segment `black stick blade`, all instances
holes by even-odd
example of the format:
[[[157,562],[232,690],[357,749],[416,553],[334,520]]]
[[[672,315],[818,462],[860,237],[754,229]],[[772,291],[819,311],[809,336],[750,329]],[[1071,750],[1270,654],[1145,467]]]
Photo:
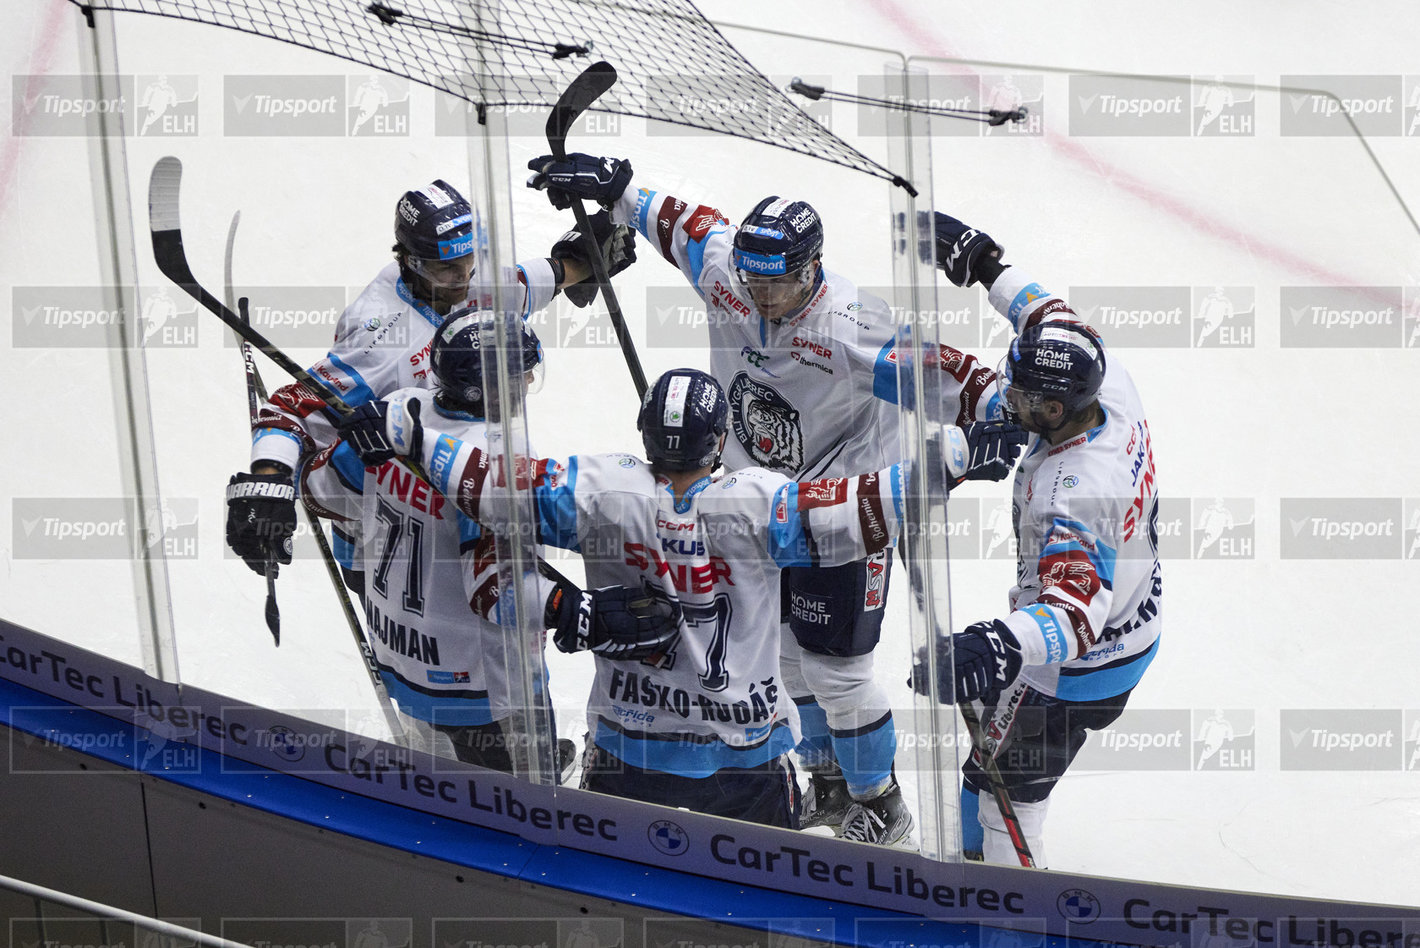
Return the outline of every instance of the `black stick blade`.
[[[265,605],[265,616],[267,627],[271,631],[276,646],[280,646],[280,615],[275,593],[275,587],[276,565],[274,560],[269,559],[266,566],[267,594]]]
[[[597,99],[614,85],[618,78],[615,68],[608,62],[600,61],[590,65],[569,84],[555,104],[546,124],[546,135],[555,155],[561,158],[565,153],[565,139],[572,125]]]

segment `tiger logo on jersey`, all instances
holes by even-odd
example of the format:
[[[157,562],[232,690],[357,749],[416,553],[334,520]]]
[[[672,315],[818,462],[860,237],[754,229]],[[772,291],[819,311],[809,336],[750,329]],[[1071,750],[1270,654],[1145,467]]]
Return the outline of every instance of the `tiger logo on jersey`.
[[[735,436],[756,464],[774,470],[794,472],[803,466],[803,440],[799,412],[776,390],[754,380],[743,372],[734,377],[729,389],[731,423]]]

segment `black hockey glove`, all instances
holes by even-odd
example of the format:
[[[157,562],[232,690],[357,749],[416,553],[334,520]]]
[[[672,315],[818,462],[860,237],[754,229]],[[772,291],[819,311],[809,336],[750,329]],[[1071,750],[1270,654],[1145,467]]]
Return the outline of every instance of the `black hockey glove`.
[[[989,285],[1004,267],[997,261],[1005,249],[985,233],[970,227],[963,222],[938,211],[935,215],[935,236],[937,265],[946,275],[948,280],[959,287],[968,287],[983,279]]]
[[[546,190],[551,204],[559,210],[571,207],[574,199],[594,199],[604,207],[609,207],[621,197],[632,177],[632,168],[629,160],[572,153],[561,159],[548,154],[528,162],[528,168],[536,173],[528,179],[527,184],[530,188]]]
[[[967,480],[985,480],[998,481],[1008,476],[1028,438],[1028,433],[1018,425],[1004,422],[971,422],[962,431],[967,456],[965,467],[957,477],[956,483]],[[948,482],[952,481],[954,463],[948,463]]]
[[[613,224],[608,211],[601,211],[588,218],[597,251],[600,255],[609,277],[621,272],[635,262],[635,232],[630,226]],[[590,267],[592,263],[591,254],[580,223],[561,237],[551,248],[550,255],[555,260],[576,260]],[[562,291],[576,307],[585,307],[595,300],[599,287],[598,281],[591,275],[582,281],[566,286]]]
[[[937,693],[939,700],[957,702],[980,700],[989,705],[996,703],[1001,691],[1015,679],[1022,667],[1022,656],[1018,641],[1007,625],[999,619],[974,623],[962,632],[949,637],[939,637],[936,644]],[[920,649],[909,682],[916,694],[931,695],[925,656]]]
[[[261,474],[239,473],[231,476],[226,494],[228,509],[226,528],[227,545],[256,573],[265,575],[268,557],[280,565],[292,562],[292,538],[296,525],[295,494],[290,474]]]
[[[640,589],[623,586],[610,586],[584,592],[571,585],[560,584],[549,597],[545,609],[545,623],[555,630],[554,643],[563,652],[590,651],[605,658],[616,660],[639,660],[662,655],[673,647],[680,634],[681,609],[678,602],[656,595],[655,590],[643,579]]]
[[[420,402],[413,398],[390,402],[378,400],[365,403],[355,408],[350,414],[337,419],[335,426],[366,467],[376,467],[398,455],[419,457],[422,445],[422,425],[420,421]]]

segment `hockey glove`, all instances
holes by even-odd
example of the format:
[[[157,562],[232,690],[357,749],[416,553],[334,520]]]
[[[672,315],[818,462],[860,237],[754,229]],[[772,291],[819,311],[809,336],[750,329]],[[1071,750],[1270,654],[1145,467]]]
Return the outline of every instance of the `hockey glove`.
[[[545,624],[555,629],[554,643],[561,651],[569,653],[586,650],[611,660],[640,660],[661,655],[672,649],[680,634],[681,609],[678,602],[657,595],[653,587],[643,579],[640,589],[623,586],[609,586],[585,592],[569,585],[559,585],[549,597],[545,611]]]
[[[1023,664],[1018,641],[1007,625],[999,619],[974,623],[962,632],[949,637],[938,637],[936,645],[937,692],[939,700],[960,702],[980,700],[989,705],[995,703],[1001,691],[1015,679]],[[930,695],[926,656],[919,650],[909,683],[917,694]]]
[[[621,272],[635,262],[635,232],[629,225],[614,225],[608,212],[601,211],[588,218],[595,244],[609,277]],[[590,267],[593,261],[580,224],[560,237],[551,249],[550,256],[556,260],[576,260]],[[585,307],[595,300],[599,287],[597,280],[590,276],[582,281],[566,286],[563,290],[569,301],[578,307]]]
[[[1008,476],[1028,438],[1028,433],[1018,425],[1002,422],[971,422],[964,429],[948,428],[946,465],[948,486],[956,486],[966,480],[987,480],[998,481]]]
[[[228,508],[226,535],[228,546],[255,572],[265,575],[268,558],[279,564],[289,564],[292,560],[292,538],[296,525],[295,494],[290,474],[260,474],[238,473],[231,477],[226,494]]]
[[[376,467],[397,456],[420,456],[423,430],[420,420],[420,402],[413,398],[391,401],[377,400],[364,403],[336,421],[336,427],[366,467]]]
[[[938,211],[935,215],[935,236],[937,265],[946,275],[948,280],[959,287],[969,287],[984,277],[990,284],[1003,268],[997,261],[1005,249],[988,235]]]
[[[532,188],[546,191],[553,206],[559,210],[569,208],[575,199],[591,199],[608,208],[619,199],[631,180],[632,168],[629,160],[591,156],[579,153],[570,153],[560,160],[551,155],[541,156],[528,162],[528,168],[536,173],[528,179],[527,185]]]

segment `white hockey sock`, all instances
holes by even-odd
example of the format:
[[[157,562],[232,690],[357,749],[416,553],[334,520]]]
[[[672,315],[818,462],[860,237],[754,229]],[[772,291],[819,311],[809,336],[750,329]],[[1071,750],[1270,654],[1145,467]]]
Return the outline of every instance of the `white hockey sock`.
[[[983,848],[984,860],[988,863],[1017,866],[1021,864],[994,796],[988,792],[981,792],[979,802],[979,820],[984,833]],[[1043,827],[1049,803],[1048,799],[1038,803],[1014,802],[1014,809],[1036,867],[1043,868],[1047,866],[1043,840]]]

